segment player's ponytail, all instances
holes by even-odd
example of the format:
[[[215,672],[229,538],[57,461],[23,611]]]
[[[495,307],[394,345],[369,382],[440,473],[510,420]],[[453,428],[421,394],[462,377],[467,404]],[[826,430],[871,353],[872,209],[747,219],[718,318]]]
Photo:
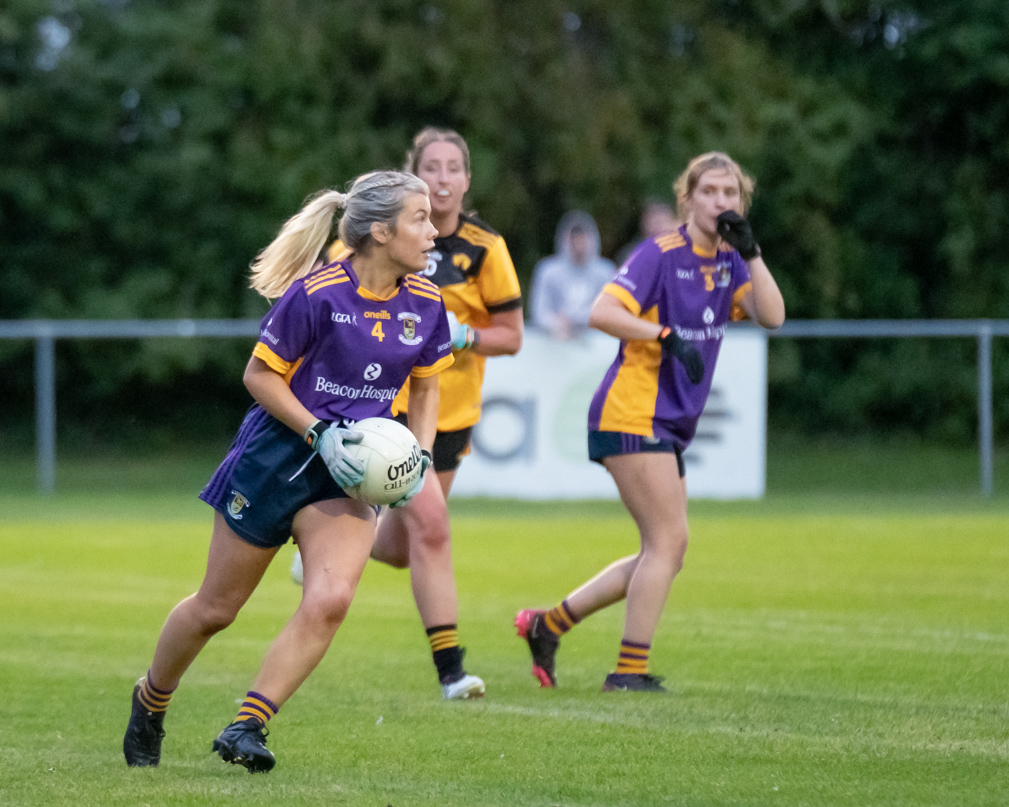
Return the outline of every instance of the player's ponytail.
[[[346,194],[331,190],[322,191],[311,198],[300,212],[287,221],[274,241],[259,254],[252,266],[251,287],[267,298],[280,297],[292,283],[309,273],[330,234],[333,217],[337,209],[346,209],[339,223],[339,235],[344,244],[356,253],[367,253],[372,245],[371,224],[384,223],[395,233],[397,219],[403,208],[406,196],[417,193],[428,195],[428,186],[411,173],[392,171],[376,171],[357,177]]]
[[[330,233],[335,212],[347,205],[349,195],[332,190],[324,190],[311,197],[304,207],[284,224],[279,234],[266,248],[261,251],[252,265],[250,286],[265,297],[270,299],[280,297],[293,282],[309,273]]]

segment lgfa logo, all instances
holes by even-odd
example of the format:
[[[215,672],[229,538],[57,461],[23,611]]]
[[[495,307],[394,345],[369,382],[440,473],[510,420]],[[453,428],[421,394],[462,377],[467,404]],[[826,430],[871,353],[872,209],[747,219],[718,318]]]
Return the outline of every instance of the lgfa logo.
[[[370,363],[364,371],[364,376],[365,380],[372,381],[378,378],[382,372],[382,368],[380,364],[376,363]]]
[[[703,312],[702,316],[703,322],[707,325],[711,325],[714,320],[714,315],[713,311],[710,307],[706,306]]]

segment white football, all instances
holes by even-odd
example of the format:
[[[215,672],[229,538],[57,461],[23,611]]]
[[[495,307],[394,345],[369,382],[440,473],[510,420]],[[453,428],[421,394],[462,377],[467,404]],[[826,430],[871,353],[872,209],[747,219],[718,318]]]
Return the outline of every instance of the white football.
[[[421,449],[412,432],[399,422],[388,418],[374,417],[359,421],[348,429],[363,434],[361,443],[344,443],[348,452],[365,465],[365,474],[360,484],[345,489],[349,496],[372,505],[387,505],[400,499],[409,491],[419,478],[422,470]]]

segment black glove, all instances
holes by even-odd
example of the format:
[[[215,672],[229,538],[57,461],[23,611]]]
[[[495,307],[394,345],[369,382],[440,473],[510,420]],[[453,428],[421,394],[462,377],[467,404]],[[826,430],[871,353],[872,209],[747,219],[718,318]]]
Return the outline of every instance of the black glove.
[[[751,260],[761,254],[760,247],[755,241],[751,227],[748,221],[738,213],[732,210],[726,210],[717,217],[717,230],[720,236],[730,245],[736,249],[744,260]]]
[[[703,378],[705,369],[702,357],[695,347],[689,342],[678,337],[671,328],[665,326],[657,338],[661,345],[663,355],[673,355],[683,364],[689,380],[692,384],[698,384]]]

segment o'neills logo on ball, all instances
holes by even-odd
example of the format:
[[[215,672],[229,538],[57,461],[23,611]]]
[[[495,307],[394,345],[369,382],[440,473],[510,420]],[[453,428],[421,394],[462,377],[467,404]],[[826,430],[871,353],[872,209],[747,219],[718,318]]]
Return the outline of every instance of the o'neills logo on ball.
[[[412,484],[414,480],[410,478],[413,472],[420,463],[422,456],[418,446],[414,446],[409,457],[402,462],[388,467],[387,473],[389,482],[383,486],[387,490],[392,490]]]

